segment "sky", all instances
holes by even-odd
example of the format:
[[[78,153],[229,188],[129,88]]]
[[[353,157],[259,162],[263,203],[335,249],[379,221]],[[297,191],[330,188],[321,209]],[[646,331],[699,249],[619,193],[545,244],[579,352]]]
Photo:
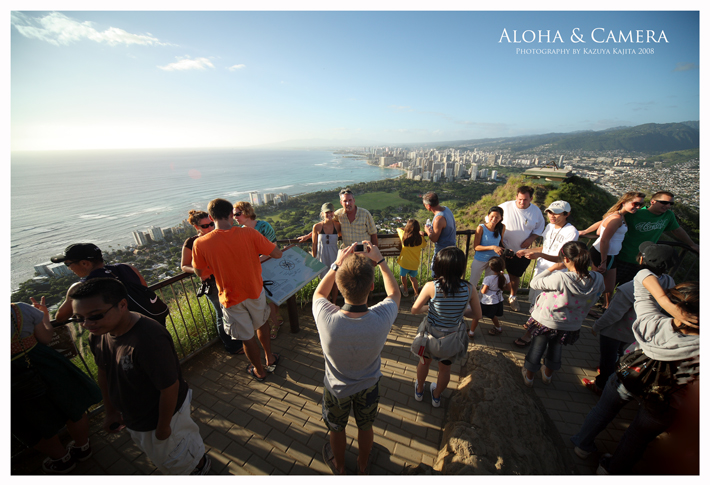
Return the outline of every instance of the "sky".
[[[147,11],[17,10],[10,11],[10,145],[11,151],[134,148],[379,145],[475,139],[699,120],[699,11],[679,11]],[[557,54],[539,53],[552,49],[563,50]],[[651,29],[657,42],[646,38]]]

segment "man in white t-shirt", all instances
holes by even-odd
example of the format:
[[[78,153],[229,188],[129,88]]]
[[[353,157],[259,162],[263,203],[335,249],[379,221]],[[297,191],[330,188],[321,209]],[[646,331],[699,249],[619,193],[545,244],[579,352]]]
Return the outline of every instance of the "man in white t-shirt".
[[[502,241],[504,247],[517,253],[522,249],[528,249],[536,238],[542,235],[545,225],[545,220],[539,208],[532,203],[532,197],[535,190],[531,187],[523,185],[517,188],[517,196],[515,200],[509,201],[499,205],[504,211],[503,223],[506,229]],[[511,286],[509,302],[513,311],[519,311],[519,306],[516,295],[520,282],[520,278],[524,273],[530,262],[528,258],[516,255],[506,258],[506,268],[511,280]]]
[[[577,241],[579,236],[578,230],[567,220],[571,211],[571,205],[565,201],[559,200],[550,204],[545,211],[550,222],[542,233],[543,243],[542,247],[519,250],[516,255],[530,259],[538,259],[533,277],[559,261],[560,250],[564,244],[570,241]],[[526,331],[525,335],[515,340],[516,346],[525,347],[530,343],[531,335]],[[529,289],[530,311],[531,315],[537,297],[541,290]]]

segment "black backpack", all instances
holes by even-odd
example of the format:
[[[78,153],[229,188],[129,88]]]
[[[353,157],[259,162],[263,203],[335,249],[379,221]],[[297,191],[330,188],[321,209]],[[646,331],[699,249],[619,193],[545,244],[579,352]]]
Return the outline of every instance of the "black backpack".
[[[166,327],[166,320],[169,313],[169,308],[159,297],[156,293],[140,283],[139,279],[133,270],[128,265],[121,264],[117,265],[106,265],[99,270],[93,271],[86,279],[97,277],[113,277],[121,281],[127,290],[128,298],[128,309],[146,316],[155,320],[162,325]]]

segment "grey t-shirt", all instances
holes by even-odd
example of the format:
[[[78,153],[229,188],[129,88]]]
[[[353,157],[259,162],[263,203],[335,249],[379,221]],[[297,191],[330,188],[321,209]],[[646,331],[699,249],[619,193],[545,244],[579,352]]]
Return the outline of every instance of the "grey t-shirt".
[[[313,302],[313,314],[319,334],[325,361],[325,370],[324,385],[336,398],[345,398],[372,386],[381,378],[381,353],[392,325],[397,316],[398,310],[396,303],[388,298],[370,308],[366,314],[359,318],[350,318],[341,313],[339,307],[331,303],[324,297]]]

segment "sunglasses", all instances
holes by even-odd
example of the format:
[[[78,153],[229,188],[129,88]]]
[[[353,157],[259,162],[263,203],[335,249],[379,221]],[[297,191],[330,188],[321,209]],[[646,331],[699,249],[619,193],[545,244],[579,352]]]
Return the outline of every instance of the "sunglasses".
[[[673,201],[657,200],[655,201],[663,205],[668,205],[673,206],[674,204],[674,202]]]
[[[206,229],[210,227],[214,227],[215,224],[214,221],[209,222],[211,223],[205,224],[200,224],[200,227],[204,229]]]
[[[74,265],[75,261],[71,261],[65,260],[64,263],[67,267],[70,267],[73,263]]]
[[[631,205],[633,205],[633,207],[639,208],[643,207],[644,203],[640,202],[635,202]]]
[[[243,212],[241,211],[234,211],[233,214],[236,218],[237,217],[241,216]]]
[[[340,191],[339,195],[350,194],[352,194],[352,191],[348,189],[344,189]]]
[[[74,320],[79,323],[82,323],[86,321],[92,321],[90,322],[98,321],[104,318],[107,313],[118,304],[114,304],[102,313],[92,315],[87,317],[83,317],[76,315],[74,316]]]

